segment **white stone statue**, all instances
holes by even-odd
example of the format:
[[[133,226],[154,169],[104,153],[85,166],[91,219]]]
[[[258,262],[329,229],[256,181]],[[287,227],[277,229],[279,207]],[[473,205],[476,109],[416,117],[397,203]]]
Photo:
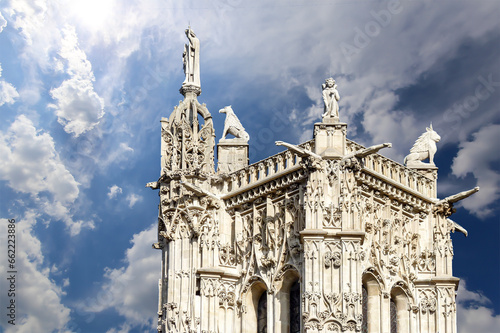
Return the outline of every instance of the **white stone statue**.
[[[194,85],[200,88],[200,73],[199,62],[200,42],[193,31],[190,27],[185,30],[186,35],[189,41],[189,44],[185,44],[185,48],[184,50],[183,57],[184,71],[186,76],[183,85]]]
[[[323,91],[322,92],[324,104],[324,111],[323,118],[339,118],[339,106],[338,102],[340,98],[340,96],[337,90],[337,86],[335,80],[332,78],[327,78],[322,86]]]
[[[414,145],[411,149],[409,154],[404,159],[404,164],[409,167],[435,166],[433,159],[437,149],[436,143],[440,141],[441,137],[434,131],[431,123],[430,127],[427,127],[425,132],[416,140]],[[429,159],[429,163],[425,163],[421,161]]]
[[[224,108],[219,110],[219,113],[225,113],[226,115],[224,126],[223,134],[221,140],[225,140],[226,135],[229,134],[234,135],[236,139],[241,139],[245,141],[249,141],[249,136],[245,129],[242,125],[238,118],[233,111],[231,106],[227,106]]]

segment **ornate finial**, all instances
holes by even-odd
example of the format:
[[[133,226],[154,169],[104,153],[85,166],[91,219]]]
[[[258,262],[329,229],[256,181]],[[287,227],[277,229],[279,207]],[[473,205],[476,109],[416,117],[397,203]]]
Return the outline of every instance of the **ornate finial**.
[[[180,90],[180,91],[185,97],[187,92],[193,92],[197,95],[201,94],[200,73],[200,44],[199,40],[194,32],[189,25],[185,32],[186,35],[189,41],[185,46],[183,54],[183,66],[185,75],[185,79]]]
[[[410,167],[414,167],[418,168],[425,167],[435,167],[433,159],[437,149],[436,143],[440,141],[441,137],[433,130],[431,122],[430,127],[427,127],[425,132],[416,140],[414,146],[410,149],[410,154],[404,158],[404,164]],[[429,159],[429,163],[424,163],[423,160],[427,160],[425,159]]]
[[[339,107],[338,103],[340,96],[337,90],[337,86],[335,80],[331,77],[326,79],[324,84],[322,85],[324,106],[323,123],[327,119],[332,119],[338,122],[339,120]]]

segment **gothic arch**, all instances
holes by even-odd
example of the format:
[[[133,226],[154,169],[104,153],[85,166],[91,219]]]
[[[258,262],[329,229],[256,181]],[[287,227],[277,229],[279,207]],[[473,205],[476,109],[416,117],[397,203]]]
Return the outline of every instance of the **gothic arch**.
[[[277,303],[275,306],[276,315],[278,319],[275,324],[276,325],[275,330],[277,332],[297,332],[297,323],[300,332],[300,310],[301,297],[300,274],[294,265],[285,265],[281,270],[276,279],[281,283],[278,287],[277,298]],[[293,322],[298,317],[299,322]],[[293,327],[295,330],[291,331]],[[294,304],[297,302],[298,300],[298,304]]]
[[[378,333],[382,332],[382,313],[381,309],[382,299],[382,292],[385,288],[384,289],[383,279],[375,268],[369,268],[363,273],[362,280],[363,287],[365,287],[367,292],[366,304],[362,305],[367,308],[367,318],[363,318],[364,324],[366,324],[367,332],[372,333]]]
[[[269,290],[265,282],[261,277],[257,276],[252,276],[245,284],[242,297],[244,306],[244,310],[242,324],[242,333],[253,333],[257,332],[258,328],[258,312],[259,302],[262,296],[267,298],[267,290]]]
[[[399,281],[393,285],[390,292],[391,300],[395,303],[396,319],[397,333],[406,333],[410,332],[410,304],[413,303],[413,298],[411,293],[406,283]]]

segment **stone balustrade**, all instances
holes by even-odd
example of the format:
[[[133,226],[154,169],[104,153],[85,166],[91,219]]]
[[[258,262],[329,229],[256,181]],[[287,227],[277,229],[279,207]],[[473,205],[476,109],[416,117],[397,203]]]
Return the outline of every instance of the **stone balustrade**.
[[[435,196],[434,181],[421,174],[417,170],[410,169],[401,164],[379,154],[373,154],[364,158],[364,168],[375,172],[395,182],[405,186],[427,197],[433,198]],[[363,149],[364,147],[348,139],[346,140],[347,146],[347,154],[351,153],[360,149]]]
[[[251,185],[257,185],[287,173],[300,167],[300,162],[301,158],[291,151],[287,150],[288,151],[281,152],[265,159],[252,164],[244,168],[232,173],[227,176],[230,180],[228,191],[232,193],[238,192]]]
[[[286,151],[278,153],[225,176],[229,183],[228,196],[237,192],[240,192],[263,183],[300,168],[301,157],[287,149]],[[364,168],[375,173],[404,186],[426,197],[431,198],[435,196],[434,181],[419,173],[418,171],[410,169],[401,164],[379,154],[373,154],[364,158]],[[346,140],[346,154],[365,148],[364,147],[350,140]],[[313,150],[314,141],[312,140],[299,145],[302,147]]]

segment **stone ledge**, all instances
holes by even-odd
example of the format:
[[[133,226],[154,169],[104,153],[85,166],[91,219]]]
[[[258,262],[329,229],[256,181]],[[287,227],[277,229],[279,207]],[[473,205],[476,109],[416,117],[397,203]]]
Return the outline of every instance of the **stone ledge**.
[[[328,232],[322,229],[307,229],[299,232],[302,239],[306,237],[317,238],[324,238],[328,233]]]
[[[199,268],[196,273],[200,275],[201,276],[216,276],[221,277],[225,272],[223,269],[212,267],[208,268]]]
[[[459,278],[452,276],[436,276],[428,278],[415,280],[414,283],[417,286],[422,286],[431,285],[435,286],[440,285],[454,285],[456,289],[457,288],[460,280]]]
[[[345,237],[364,238],[366,234],[366,232],[362,231],[341,231],[336,233],[336,236]]]

